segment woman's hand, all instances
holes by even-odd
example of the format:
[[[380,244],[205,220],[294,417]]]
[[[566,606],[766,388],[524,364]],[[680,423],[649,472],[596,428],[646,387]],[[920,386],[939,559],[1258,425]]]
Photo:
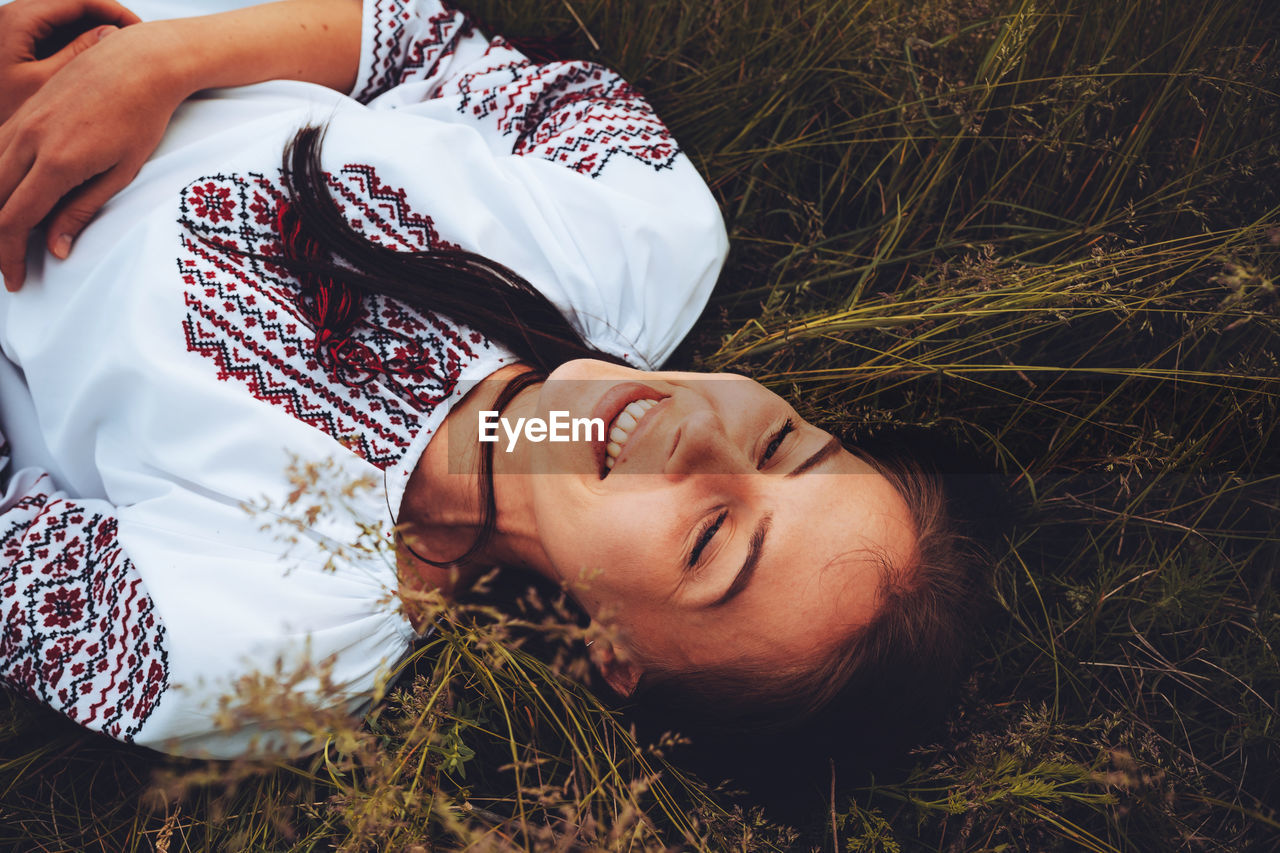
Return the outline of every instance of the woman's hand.
[[[73,57],[0,126],[0,272],[9,291],[19,290],[25,278],[27,235],[47,218],[46,245],[55,256],[65,259],[76,236],[109,198],[128,184],[160,142],[170,117],[184,98],[203,88],[236,86],[274,79],[308,81],[346,92],[353,84],[360,54],[361,0],[286,0],[208,16],[149,22],[107,33],[105,38]],[[78,5],[80,9],[111,0],[16,0],[14,7]]]
[[[116,28],[139,23],[138,17],[124,7],[110,0],[17,0],[0,8],[0,124],[6,121],[26,99],[36,92],[58,71],[83,51],[97,42],[102,34]],[[74,40],[51,55],[40,59],[39,51],[56,33],[80,32]]]
[[[174,46],[164,44],[163,27],[152,33],[150,23],[115,31],[75,57],[18,108],[0,130],[0,272],[9,291],[16,291],[25,280],[25,258],[28,235],[48,216],[47,245],[56,256],[65,259],[76,235],[111,197],[129,183],[159,143],[170,117],[189,92],[184,84],[166,73],[165,57],[173,55]]]

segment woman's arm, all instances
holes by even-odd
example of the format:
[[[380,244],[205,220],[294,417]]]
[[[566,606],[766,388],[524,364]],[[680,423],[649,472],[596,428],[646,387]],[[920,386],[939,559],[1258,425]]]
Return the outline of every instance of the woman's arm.
[[[285,0],[208,16],[167,20],[144,25],[171,82],[187,95],[206,88],[238,86],[275,79],[297,80],[319,84],[346,93],[354,83],[360,52],[362,0]]]
[[[354,81],[360,52],[361,4],[358,0],[289,0],[215,15],[145,23],[110,32],[92,48],[77,55],[22,104],[0,128],[0,272],[9,291],[17,291],[24,281],[27,235],[47,217],[46,242],[52,254],[65,259],[75,238],[101,206],[130,182],[158,144],[175,109],[186,97],[203,88],[243,85],[274,79],[302,80],[348,92]]]

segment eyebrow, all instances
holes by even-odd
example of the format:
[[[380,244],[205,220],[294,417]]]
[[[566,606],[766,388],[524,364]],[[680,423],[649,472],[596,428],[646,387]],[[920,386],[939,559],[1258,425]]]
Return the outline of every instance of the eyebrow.
[[[717,608],[725,605],[740,593],[749,583],[760,561],[766,536],[770,528],[772,517],[771,513],[766,513],[761,518],[750,538],[747,556],[728,589],[717,599],[707,607],[712,608]]]
[[[841,449],[842,445],[838,439],[832,437],[820,448],[813,454],[784,476],[787,477],[795,477],[820,464],[831,455]]]

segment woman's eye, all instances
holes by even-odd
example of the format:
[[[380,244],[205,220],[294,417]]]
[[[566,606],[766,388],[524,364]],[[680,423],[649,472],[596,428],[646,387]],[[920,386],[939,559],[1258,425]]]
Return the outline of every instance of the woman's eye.
[[[711,541],[726,519],[728,514],[727,510],[720,513],[714,520],[704,525],[696,540],[688,560],[688,569],[696,566],[704,550]]]
[[[780,448],[787,435],[794,431],[794,423],[789,417],[778,431],[775,433],[766,447],[758,462],[757,468],[761,469]]]

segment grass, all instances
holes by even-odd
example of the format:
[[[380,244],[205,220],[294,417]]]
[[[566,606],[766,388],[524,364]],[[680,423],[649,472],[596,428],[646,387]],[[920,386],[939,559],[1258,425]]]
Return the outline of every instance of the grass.
[[[579,666],[575,628],[551,632],[549,666],[511,638],[541,630],[539,620],[458,609],[413,664],[416,674],[359,729],[341,725],[328,753],[281,766],[211,767],[161,759],[107,743],[16,699],[0,717],[0,843],[31,850],[486,850],[650,849],[884,851],[1086,850],[1099,851],[1280,849],[1280,609],[1273,572],[1280,559],[1280,466],[1276,400],[1280,390],[1280,19],[1265,0],[1105,3],[1076,0],[565,0],[484,0],[471,7],[512,35],[566,36],[578,52],[616,67],[648,93],[718,194],[734,241],[729,267],[683,358],[701,368],[747,372],[786,394],[823,425],[869,433],[897,424],[924,424],[976,447],[1010,482],[1018,513],[992,570],[998,616],[985,626],[979,661],[943,734],[913,754],[911,772],[889,780],[842,773],[810,819],[786,828],[677,773],[678,743],[635,749],[624,726],[559,674]]]

